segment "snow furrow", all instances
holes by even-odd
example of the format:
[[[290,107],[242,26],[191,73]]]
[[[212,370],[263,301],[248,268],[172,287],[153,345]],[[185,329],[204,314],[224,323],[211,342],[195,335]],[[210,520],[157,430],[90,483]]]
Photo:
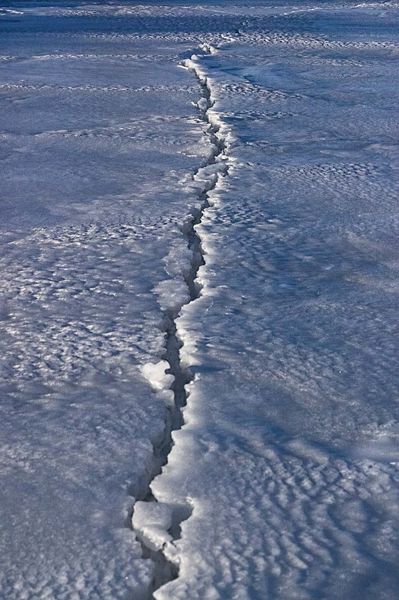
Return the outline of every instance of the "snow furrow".
[[[174,444],[173,432],[184,427],[183,409],[186,405],[189,398],[188,385],[193,383],[194,376],[181,360],[180,350],[183,345],[176,324],[182,308],[200,297],[202,288],[197,276],[200,268],[206,262],[201,238],[196,229],[201,222],[205,213],[211,207],[210,194],[228,173],[231,163],[228,154],[228,148],[231,134],[220,118],[214,107],[215,99],[211,81],[200,64],[200,59],[207,55],[216,53],[217,49],[205,43],[201,48],[202,55],[193,54],[190,59],[183,61],[181,66],[191,71],[198,81],[201,91],[201,97],[196,104],[205,125],[205,133],[211,147],[211,151],[206,162],[194,172],[190,186],[198,196],[196,206],[191,212],[189,220],[181,224],[181,231],[190,254],[190,265],[184,276],[184,281],[188,291],[187,300],[172,308],[165,308],[163,325],[166,341],[164,358],[157,364],[148,364],[143,367],[143,374],[151,383],[154,389],[168,403],[168,417],[161,442],[154,447],[152,468],[148,478],[148,483],[135,495],[136,501],[132,511],[132,525],[143,550],[143,556],[152,560],[154,567],[154,575],[151,588],[147,594],[152,598],[156,590],[179,576],[179,563],[172,559],[174,542],[180,538],[180,524],[191,516],[192,508],[189,501],[184,505],[173,505],[158,501],[151,488],[151,484],[157,476],[162,475],[162,469],[168,462],[169,455]]]

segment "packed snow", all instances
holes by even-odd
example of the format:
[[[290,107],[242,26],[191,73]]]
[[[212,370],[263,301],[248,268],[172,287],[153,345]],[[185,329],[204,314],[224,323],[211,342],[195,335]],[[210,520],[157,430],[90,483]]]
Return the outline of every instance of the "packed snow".
[[[397,599],[399,547],[399,383],[397,310],[399,302],[398,122],[399,3],[394,2],[227,0],[195,2],[99,2],[20,0],[0,5],[0,156],[1,160],[0,433],[0,598],[15,600],[53,599],[270,600],[392,600]]]

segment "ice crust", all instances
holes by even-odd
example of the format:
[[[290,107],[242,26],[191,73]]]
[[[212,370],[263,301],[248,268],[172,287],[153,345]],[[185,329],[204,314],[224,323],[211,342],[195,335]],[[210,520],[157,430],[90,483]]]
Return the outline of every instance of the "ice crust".
[[[141,549],[162,553],[178,570],[178,577],[154,592],[156,600],[310,600],[396,600],[398,587],[398,345],[396,312],[398,304],[397,111],[398,4],[394,2],[269,2],[254,0],[248,6],[238,2],[170,3],[9,2],[0,11],[0,154],[2,169],[1,209],[0,386],[0,599],[148,600],[159,564]],[[184,303],[176,322],[182,366],[192,374],[183,428],[173,434],[174,445],[162,473],[149,483],[154,474],[154,449],[162,446],[167,411],[173,400],[173,379],[165,359],[165,318],[173,318]],[[185,282],[193,264],[184,237],[207,191],[209,204],[196,227],[206,264],[197,271],[201,297],[192,302]],[[211,163],[216,150],[203,117],[216,124],[227,148],[228,176],[219,176],[225,165]],[[172,535],[176,512],[191,514]],[[201,98],[200,85],[206,85],[211,99]]]
[[[184,414],[185,426],[173,435],[175,443],[166,466],[150,487],[156,498],[165,503],[192,501],[193,515],[182,524],[182,536],[165,555],[180,563],[179,577],[154,593],[157,600],[217,598],[261,599],[358,598],[396,598],[399,583],[396,566],[399,557],[398,520],[397,406],[398,376],[396,309],[398,302],[398,234],[396,124],[392,119],[399,87],[392,85],[393,43],[399,29],[379,27],[377,13],[342,6],[333,10],[302,11],[275,22],[282,33],[247,32],[221,44],[214,55],[194,57],[215,99],[212,109],[232,135],[228,155],[234,168],[210,196],[210,206],[196,230],[202,241],[206,264],[198,271],[203,296],[183,308],[176,327],[183,343],[181,359],[195,375]],[[385,23],[398,23],[396,10],[385,17]]]
[[[89,16],[75,15],[71,32],[64,3],[18,3],[18,16],[0,15],[1,55],[9,57],[0,63],[0,119],[2,174],[1,196],[0,409],[0,598],[15,600],[54,598],[58,600],[148,598],[155,565],[142,557],[141,547],[129,523],[135,499],[145,495],[154,469],[153,448],[162,443],[168,406],[173,402],[172,379],[165,360],[164,305],[182,286],[182,277],[191,264],[180,229],[182,220],[189,219],[198,199],[182,183],[210,153],[194,103],[199,95],[191,76],[178,66],[178,55],[186,46],[135,38],[130,25],[94,19],[96,32],[90,32]],[[94,17],[102,12],[100,5],[93,5]],[[70,11],[81,10],[73,2]]]

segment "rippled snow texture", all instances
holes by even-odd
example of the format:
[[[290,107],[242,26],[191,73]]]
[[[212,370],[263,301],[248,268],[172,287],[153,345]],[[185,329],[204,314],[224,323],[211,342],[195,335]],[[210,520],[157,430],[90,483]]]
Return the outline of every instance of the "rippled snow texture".
[[[213,204],[196,230],[203,240],[206,266],[200,269],[203,297],[184,308],[177,325],[183,341],[182,357],[196,375],[184,414],[187,425],[173,436],[176,444],[163,474],[151,486],[158,500],[168,503],[190,499],[194,507],[193,516],[182,524],[182,539],[165,551],[172,559],[181,561],[180,578],[156,592],[156,599],[238,598],[242,599],[397,598],[399,549],[397,508],[399,499],[398,352],[397,321],[398,287],[397,126],[395,115],[399,91],[392,71],[397,64],[397,10],[381,13],[380,7],[373,12],[360,9],[305,11],[267,23],[272,31],[265,33],[253,23],[200,62],[217,100],[214,108],[236,140],[227,151],[235,167],[212,197]]]
[[[209,152],[193,102],[197,99],[197,87],[188,73],[178,67],[178,54],[185,49],[160,41],[154,44],[129,33],[129,22],[118,24],[95,18],[96,34],[89,33],[91,20],[75,19],[73,34],[69,29],[65,12],[66,8],[18,5],[21,13],[0,14],[1,52],[6,59],[0,63],[1,211],[0,352],[1,356],[0,453],[0,597],[12,600],[55,598],[104,599],[147,598],[153,570],[152,562],[145,559],[128,523],[134,500],[145,492],[153,467],[153,445],[161,444],[167,404],[154,392],[141,366],[160,361],[165,345],[158,288],[173,279],[175,288],[181,286],[182,270],[189,267],[180,225],[197,200],[184,183]],[[92,5],[93,18],[102,13],[101,7]]]
[[[196,105],[201,93],[194,75],[177,65],[194,54],[216,101],[212,110],[229,136],[228,157],[232,168],[210,197],[211,205],[198,228],[207,264],[200,269],[201,297],[185,307],[176,327],[184,345],[180,355],[195,375],[184,414],[186,425],[174,435],[175,444],[163,473],[151,485],[156,498],[167,505],[190,503],[194,513],[182,525],[182,539],[165,547],[165,554],[180,565],[179,577],[156,592],[157,600],[397,599],[398,584],[398,340],[397,77],[399,11],[397,2],[250,2],[227,2],[197,4],[41,2],[13,2],[0,9],[0,122],[2,271],[0,309],[1,395],[0,596],[9,599],[146,599],[155,565],[146,559],[127,524],[134,499],[144,492],[152,466],[152,445],[160,443],[167,406],[153,388],[163,375],[147,363],[158,364],[164,354],[163,309],[185,302],[183,275],[190,262],[180,230],[199,201],[190,176],[212,153]],[[200,48],[205,42],[218,50],[206,57]]]

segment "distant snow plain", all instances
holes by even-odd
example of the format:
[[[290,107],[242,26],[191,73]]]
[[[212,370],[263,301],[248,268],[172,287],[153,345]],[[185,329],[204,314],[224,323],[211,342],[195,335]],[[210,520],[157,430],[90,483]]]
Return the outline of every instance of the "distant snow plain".
[[[398,2],[310,1],[98,2],[23,0],[0,5],[0,151],[1,167],[0,426],[0,597],[9,600],[147,600],[259,600],[392,600],[397,598],[399,548],[398,255],[398,72],[399,10]],[[179,393],[187,406],[173,407]]]

